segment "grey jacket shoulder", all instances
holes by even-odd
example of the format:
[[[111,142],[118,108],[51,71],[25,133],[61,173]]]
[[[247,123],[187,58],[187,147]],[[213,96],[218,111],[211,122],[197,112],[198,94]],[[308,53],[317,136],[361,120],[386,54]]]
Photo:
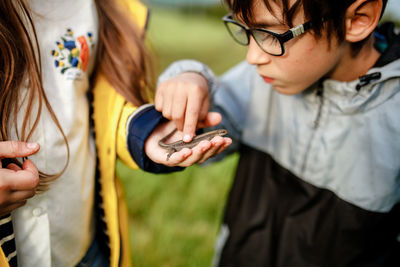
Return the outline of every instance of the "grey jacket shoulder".
[[[359,79],[349,82],[326,80],[323,84],[324,95],[321,99],[314,92],[316,88],[311,88],[300,94],[291,96],[279,94],[258,76],[255,68],[246,63],[241,63],[226,73],[218,80],[211,74],[212,108],[223,115],[222,127],[227,128],[235,142],[228,152],[237,149],[239,143],[243,143],[272,156],[279,164],[310,184],[330,190],[346,201],[368,210],[385,212],[391,209],[400,199],[400,138],[400,59],[378,68],[372,68],[367,75],[379,72],[379,78],[368,80],[357,91],[357,86],[363,80]],[[181,65],[178,71],[191,71]],[[319,121],[318,128],[314,123],[317,117]],[[203,72],[204,77],[210,72]]]

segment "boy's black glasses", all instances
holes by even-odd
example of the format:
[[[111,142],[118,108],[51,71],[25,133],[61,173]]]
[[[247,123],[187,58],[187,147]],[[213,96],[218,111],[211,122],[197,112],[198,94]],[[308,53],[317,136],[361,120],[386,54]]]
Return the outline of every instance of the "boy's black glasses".
[[[282,34],[275,33],[261,28],[250,29],[243,25],[233,19],[232,14],[228,14],[222,18],[224,22],[228,31],[234,40],[238,43],[245,46],[249,45],[250,40],[250,36],[252,36],[260,48],[265,52],[272,55],[277,56],[282,56],[285,52],[284,43],[302,34],[306,31],[312,26],[310,21],[290,29]]]

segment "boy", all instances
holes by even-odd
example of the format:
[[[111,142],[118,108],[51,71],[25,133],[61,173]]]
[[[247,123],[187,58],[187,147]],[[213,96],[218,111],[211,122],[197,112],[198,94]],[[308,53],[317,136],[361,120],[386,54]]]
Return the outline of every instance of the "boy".
[[[228,200],[219,239],[217,243],[215,263],[224,266],[400,266],[399,234],[400,230],[400,117],[400,37],[394,33],[392,23],[376,28],[387,0],[344,0],[340,1],[284,0],[279,1],[261,0],[227,0],[232,15],[224,16],[224,21],[232,37],[241,44],[248,45],[247,62],[238,65],[217,81],[207,67],[197,62],[185,61],[175,63],[163,74],[154,105],[165,117],[175,121],[176,126],[185,133],[184,141],[190,141],[198,123],[206,117],[210,97],[212,110],[221,113],[223,127],[228,129],[234,143],[223,153],[235,150],[241,151],[235,179]]]

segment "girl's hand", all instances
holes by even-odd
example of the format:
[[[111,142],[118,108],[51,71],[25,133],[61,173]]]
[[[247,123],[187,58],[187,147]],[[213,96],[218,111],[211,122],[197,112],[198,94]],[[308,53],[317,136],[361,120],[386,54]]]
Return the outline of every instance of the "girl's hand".
[[[26,203],[27,199],[32,197],[36,194],[36,189],[39,183],[39,173],[37,167],[29,160],[25,160],[22,166],[22,168],[12,163],[7,166],[3,166],[1,160],[7,158],[27,157],[28,156],[36,153],[39,149],[39,145],[36,143],[28,143],[16,141],[2,141],[0,144],[0,216],[5,215],[22,206]]]
[[[161,164],[168,166],[178,166],[185,167],[190,166],[196,163],[201,163],[225,150],[232,142],[231,138],[216,136],[210,141],[203,140],[196,146],[190,149],[186,148],[172,154],[170,158],[167,161],[167,151],[158,145],[159,140],[171,132],[175,127],[173,122],[170,121],[163,124],[159,125],[147,139],[145,145],[145,152],[150,159],[155,162]],[[219,114],[208,114],[205,121],[209,123],[217,121],[221,119]],[[182,140],[183,133],[181,131],[177,131],[167,142],[173,142],[178,140]]]
[[[155,108],[162,113],[164,117],[174,122],[177,129],[183,132],[183,140],[187,142],[191,141],[197,128],[198,127],[202,128],[206,127],[204,121],[207,117],[209,106],[209,94],[207,81],[202,75],[192,72],[186,72],[160,84],[156,91],[155,102]]]

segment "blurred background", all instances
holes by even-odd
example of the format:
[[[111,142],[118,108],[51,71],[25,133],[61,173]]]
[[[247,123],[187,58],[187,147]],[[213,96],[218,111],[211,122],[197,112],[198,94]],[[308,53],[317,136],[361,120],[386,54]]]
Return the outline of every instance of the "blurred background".
[[[207,166],[194,166],[186,169],[182,172],[166,175],[156,175],[128,169],[119,161],[117,165],[117,171],[124,183],[130,217],[132,253],[133,266],[153,267],[165,267],[210,266],[213,253],[214,242],[222,216],[225,201],[234,173],[238,156],[234,155],[221,162]],[[245,48],[237,45],[232,41],[221,20],[227,12],[219,0],[157,0],[141,1],[151,8],[147,34],[148,46],[153,54],[153,62],[156,76],[171,63],[176,60],[190,58],[199,60],[209,65],[217,74],[221,74],[231,66],[244,59],[245,53]]]
[[[214,243],[222,217],[225,202],[237,164],[238,155],[233,155],[220,162],[211,165],[190,167],[182,172],[166,175],[155,175],[138,171],[129,170],[119,161],[117,165],[117,171],[125,186],[130,219],[133,266],[153,267],[165,267],[210,266],[213,253]],[[142,0],[151,10],[147,34],[148,45],[153,53],[153,59],[156,76],[171,63],[176,60],[189,58],[199,60],[209,65],[218,76],[232,66],[245,58],[246,48],[236,45],[226,31],[221,19],[227,12],[220,0]],[[400,0],[389,0],[389,5],[386,17],[392,19],[399,19],[400,9]]]

